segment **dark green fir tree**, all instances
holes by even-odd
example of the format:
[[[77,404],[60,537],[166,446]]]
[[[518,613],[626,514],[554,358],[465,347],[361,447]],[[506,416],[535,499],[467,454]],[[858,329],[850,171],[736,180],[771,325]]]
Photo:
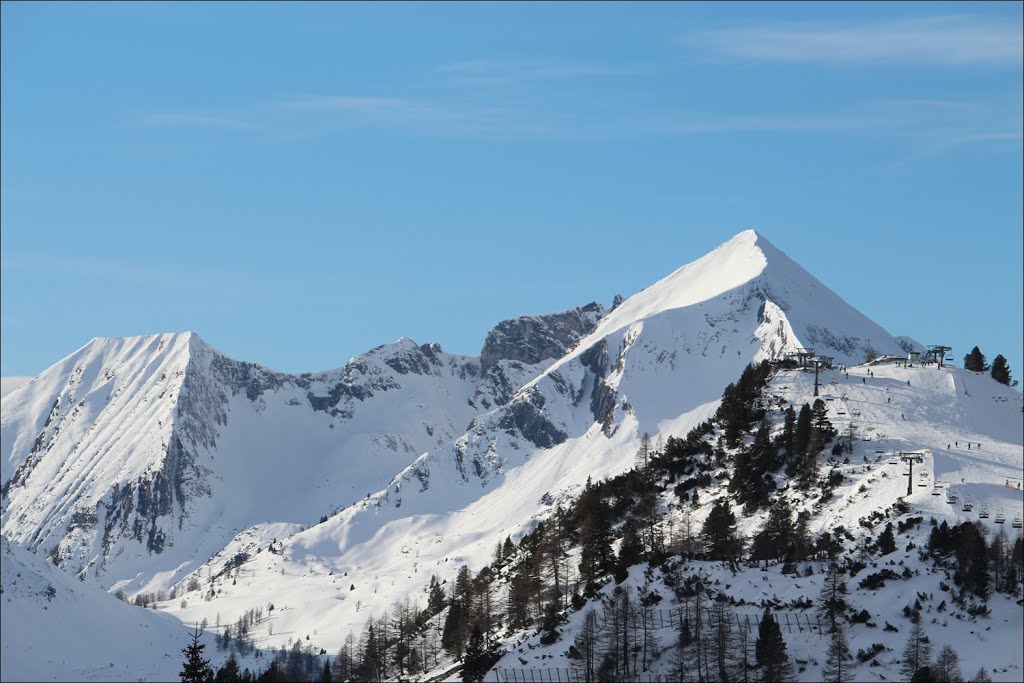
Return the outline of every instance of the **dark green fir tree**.
[[[984,372],[990,369],[985,356],[976,345],[964,358],[964,368],[976,372]]]
[[[991,377],[1002,384],[1010,386],[1017,386],[1018,382],[1011,379],[1011,372],[1007,360],[1003,355],[999,354],[994,360],[991,367]]]
[[[182,683],[205,683],[213,680],[214,673],[209,660],[201,657],[205,648],[205,644],[199,642],[200,631],[197,625],[194,633],[189,634],[192,642],[182,650],[185,660],[180,676]]]

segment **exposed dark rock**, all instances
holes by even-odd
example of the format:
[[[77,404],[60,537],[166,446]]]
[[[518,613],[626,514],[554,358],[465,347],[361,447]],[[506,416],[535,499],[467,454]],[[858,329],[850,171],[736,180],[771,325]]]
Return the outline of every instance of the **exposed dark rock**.
[[[517,430],[525,438],[540,448],[548,448],[561,443],[567,439],[568,435],[557,428],[543,413],[545,402],[543,395],[538,390],[533,390],[509,404],[504,410],[504,414],[499,422],[499,427],[513,436]]]
[[[425,345],[409,350],[405,350],[387,357],[383,362],[401,375],[412,374],[426,375],[431,373],[431,365],[439,366],[441,362],[437,356],[442,350],[438,344]]]
[[[524,316],[503,321],[488,333],[481,352],[481,364],[485,371],[497,361],[503,359],[535,364],[545,360],[558,358],[564,355],[585,335],[591,331],[604,312],[603,308],[595,302],[560,313],[531,316]]]
[[[602,424],[604,433],[610,436],[616,400],[616,392],[604,382],[606,376],[609,359],[606,340],[602,339],[578,356],[580,361],[593,377],[590,407],[595,420]]]

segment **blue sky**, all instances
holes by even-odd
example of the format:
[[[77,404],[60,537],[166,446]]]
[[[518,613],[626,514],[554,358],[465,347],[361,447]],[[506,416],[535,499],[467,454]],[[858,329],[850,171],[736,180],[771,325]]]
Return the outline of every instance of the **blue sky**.
[[[1022,343],[1022,4],[995,4],[539,4],[3,3],[0,96],[0,289],[3,375],[35,374],[92,338],[190,329],[230,355],[291,372],[334,368],[355,354],[402,336],[476,354],[488,329],[501,319],[630,295],[746,228],[754,227],[840,295],[893,333],[951,345],[958,360],[976,343],[990,357],[1005,354],[1016,377],[1024,378]]]

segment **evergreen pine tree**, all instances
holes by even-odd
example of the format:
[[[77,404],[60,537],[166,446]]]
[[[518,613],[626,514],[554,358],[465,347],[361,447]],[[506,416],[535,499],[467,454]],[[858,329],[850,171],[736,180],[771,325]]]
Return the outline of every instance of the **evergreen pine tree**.
[[[333,679],[332,671],[331,667],[330,658],[326,658],[324,664],[323,668],[321,671],[319,679],[320,683],[332,683]]]
[[[891,522],[886,524],[886,526],[882,533],[879,536],[877,543],[878,550],[881,555],[885,555],[896,551],[896,545],[894,537],[893,526]]]
[[[443,628],[442,645],[453,657],[460,658],[466,646],[466,634],[468,630],[469,619],[461,603],[457,601],[453,601],[449,608]]]
[[[751,549],[751,559],[756,560],[764,560],[766,568],[769,559],[779,560],[786,556],[792,546],[794,525],[793,521],[792,510],[786,499],[779,497],[772,506],[762,528],[754,538]]]
[[[432,574],[428,594],[427,613],[432,616],[438,614],[444,608],[445,602],[445,597],[444,590],[439,581]]]
[[[797,418],[794,435],[794,451],[799,454],[806,453],[810,441],[812,422],[811,406],[806,403],[801,407]]]
[[[275,656],[271,661],[267,668],[259,676],[257,680],[261,683],[279,683],[287,680],[278,659]]]
[[[789,660],[781,629],[769,608],[766,607],[758,628],[758,635],[755,645],[755,656],[757,664],[762,668],[761,680],[766,682],[782,682],[792,680],[793,672]]]
[[[813,482],[817,464],[817,455],[820,449],[811,452],[812,420],[811,407],[806,402],[800,409],[796,421],[793,436],[792,456],[788,460],[785,474],[792,479],[796,479],[800,488],[806,488]]]
[[[619,554],[615,570],[615,581],[620,584],[628,575],[628,568],[642,561],[643,547],[637,527],[637,520],[631,517],[623,526],[623,533],[620,545]]]
[[[233,651],[223,666],[218,669],[214,679],[215,683],[238,683],[241,679],[241,675],[237,659]]]
[[[977,372],[986,372],[989,368],[985,357],[977,345],[964,358],[964,367],[965,369]]]
[[[485,646],[483,635],[479,627],[474,625],[466,650],[461,679],[467,683],[475,683],[483,681],[490,668],[495,660],[492,654]]]
[[[597,579],[613,569],[612,530],[611,511],[588,478],[587,483],[577,505],[580,540],[580,560],[579,569],[580,579],[584,584],[584,594],[589,597],[597,591]]]
[[[994,360],[991,367],[991,377],[1002,384],[1010,386],[1016,386],[1017,382],[1011,379],[1011,372],[1006,359],[1003,355],[999,354]]]
[[[213,680],[214,673],[209,660],[201,657],[205,648],[205,644],[199,642],[199,629],[197,625],[194,633],[190,633],[191,642],[181,651],[185,656],[185,661],[180,676],[182,683],[204,683]]]
[[[467,565],[462,565],[459,569],[455,580],[455,584],[452,593],[452,598],[453,602],[458,602],[467,614],[471,608],[472,602],[472,579],[470,571]]]
[[[789,405],[785,411],[783,429],[780,439],[780,443],[787,458],[793,455],[795,450],[795,437],[797,417],[796,412],[792,405]]]
[[[706,519],[702,528],[702,534],[704,538],[706,554],[710,560],[735,560],[741,551],[742,544],[737,535],[736,524],[736,519],[727,502],[720,500],[714,506]]]
[[[741,450],[735,457],[733,476],[730,481],[729,490],[737,495],[737,501],[744,504],[746,513],[752,513],[767,503],[771,490],[775,487],[774,480],[767,474],[778,467],[778,456],[776,448],[770,437],[770,426],[765,418],[761,423],[753,441],[749,447]]]
[[[509,535],[507,536],[504,542],[503,549],[503,556],[507,559],[511,557],[515,550],[515,546]]]

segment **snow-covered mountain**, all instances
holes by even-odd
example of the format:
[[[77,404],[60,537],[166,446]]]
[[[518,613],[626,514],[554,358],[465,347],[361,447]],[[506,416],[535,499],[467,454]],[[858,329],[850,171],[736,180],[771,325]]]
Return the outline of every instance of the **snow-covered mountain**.
[[[324,580],[324,594],[311,593],[308,580],[294,598],[290,586],[278,586],[293,601],[315,600],[325,623],[355,626],[363,619],[356,605],[398,598],[423,587],[422,571],[444,573],[463,563],[485,565],[497,540],[521,535],[558,502],[578,493],[588,476],[596,480],[630,468],[641,435],[681,435],[715,411],[724,386],[737,378],[747,363],[778,357],[796,348],[814,346],[817,353],[835,356],[837,363],[858,364],[869,353],[904,354],[905,340],[898,340],[849,305],[754,231],[747,231],[616,306],[567,353],[521,387],[508,402],[475,418],[464,434],[417,457],[381,491],[344,509],[330,520],[284,539],[282,552],[251,564],[253,596],[239,597],[240,603],[254,602],[271,574],[310,571]],[[251,552],[271,540],[266,532],[250,530],[240,535],[211,565],[215,574],[236,552]],[[364,576],[355,589],[338,595],[337,575]]]
[[[446,354],[437,343],[419,346],[406,338],[355,357],[339,370],[295,376],[227,358],[191,333],[94,340],[2,399],[3,535],[106,587],[140,573],[169,583],[216,552],[237,532],[259,522],[285,522],[299,528],[380,488],[419,454],[451,442],[475,416],[507,401],[515,390],[559,357],[593,326],[603,311],[596,303],[569,311],[502,322],[488,335],[481,358]]]
[[[419,346],[404,339],[354,358],[339,370],[294,376],[226,358],[192,334],[95,340],[2,399],[3,536],[104,587],[128,591],[175,589],[177,598],[159,606],[189,623],[220,614],[228,621],[271,599],[277,606],[273,629],[257,633],[258,646],[281,646],[283,634],[303,634],[332,652],[347,633],[408,595],[419,595],[432,574],[448,580],[463,563],[478,569],[489,562],[496,542],[519,538],[585,484],[630,469],[641,437],[681,436],[715,412],[724,387],[738,378],[745,365],[807,347],[852,367],[875,355],[900,355],[921,346],[909,338],[892,336],[852,307],[754,231],[747,231],[606,311],[596,303],[561,313],[506,320],[488,334],[479,357],[448,355],[436,344]],[[965,487],[1010,475],[1022,444],[1017,393],[956,369],[887,378],[869,386],[865,368],[837,398],[868,418],[875,437],[890,440],[886,448],[937,448],[937,439],[984,441],[992,447],[983,459],[933,458],[934,476],[961,476]],[[855,521],[842,498],[815,513],[814,528]],[[876,406],[874,391],[883,383],[914,420],[894,419],[896,404]],[[793,402],[805,395],[807,378],[797,375],[781,391]],[[890,491],[875,487],[879,496],[857,504],[888,507]],[[211,596],[205,583],[232,573]],[[829,372],[826,381],[844,384],[843,373]],[[993,493],[993,505],[1011,504]]]

